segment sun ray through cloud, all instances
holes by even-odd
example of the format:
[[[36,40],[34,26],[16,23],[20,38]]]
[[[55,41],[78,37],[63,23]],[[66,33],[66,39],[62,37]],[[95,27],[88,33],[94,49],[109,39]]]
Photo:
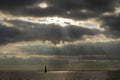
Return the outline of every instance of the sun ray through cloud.
[[[118,63],[120,62],[120,56],[119,58],[120,49],[119,51],[120,43],[120,26],[119,28],[120,22],[120,1],[118,0],[10,0],[0,0],[0,66],[11,66],[15,67],[22,66],[33,66],[42,67],[43,65],[47,65],[51,70],[54,69],[60,70],[64,69],[69,70],[92,69],[94,68],[99,69],[118,69],[120,66]]]

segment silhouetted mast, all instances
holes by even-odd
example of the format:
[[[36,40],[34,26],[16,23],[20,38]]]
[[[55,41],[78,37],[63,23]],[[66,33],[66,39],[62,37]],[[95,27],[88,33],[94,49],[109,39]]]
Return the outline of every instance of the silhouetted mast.
[[[47,67],[45,65],[45,69],[44,72],[47,72]]]

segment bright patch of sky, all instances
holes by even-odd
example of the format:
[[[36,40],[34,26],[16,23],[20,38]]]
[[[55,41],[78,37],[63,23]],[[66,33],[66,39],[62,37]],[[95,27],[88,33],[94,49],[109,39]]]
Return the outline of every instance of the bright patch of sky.
[[[39,7],[44,9],[50,6],[45,2],[41,2],[43,3],[38,4]]]
[[[6,15],[2,13],[0,13],[2,15],[0,17],[1,21],[14,20],[20,20],[33,23],[40,24],[44,24],[48,25],[51,24],[58,25],[62,27],[72,26],[76,26],[84,28],[92,29],[96,29],[101,31],[105,31],[105,28],[101,27],[101,22],[98,22],[97,19],[93,19],[83,20],[75,20],[70,18],[56,17],[58,16],[48,17],[38,17],[40,18],[32,17],[18,17],[10,15]],[[9,22],[8,26],[10,24]]]

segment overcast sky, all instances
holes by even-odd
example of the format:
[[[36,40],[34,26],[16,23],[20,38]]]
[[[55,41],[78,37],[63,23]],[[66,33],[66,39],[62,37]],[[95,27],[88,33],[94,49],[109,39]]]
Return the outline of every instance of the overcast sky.
[[[91,62],[98,63],[97,61],[101,62],[112,63],[114,62],[117,65],[120,59],[120,1],[118,0],[0,0],[0,66],[39,66],[50,65],[55,66],[57,65],[62,68],[62,67],[69,66],[70,68],[75,68],[80,69],[78,68],[85,65],[81,64],[81,62],[85,63],[87,62]],[[74,67],[70,67],[70,66],[74,65]],[[113,67],[116,68],[116,66]]]

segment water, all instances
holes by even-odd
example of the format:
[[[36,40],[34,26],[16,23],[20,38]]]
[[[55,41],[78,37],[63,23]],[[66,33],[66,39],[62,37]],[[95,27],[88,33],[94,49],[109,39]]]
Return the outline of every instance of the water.
[[[0,71],[0,80],[120,80],[120,71],[49,71],[46,73],[42,71]]]

